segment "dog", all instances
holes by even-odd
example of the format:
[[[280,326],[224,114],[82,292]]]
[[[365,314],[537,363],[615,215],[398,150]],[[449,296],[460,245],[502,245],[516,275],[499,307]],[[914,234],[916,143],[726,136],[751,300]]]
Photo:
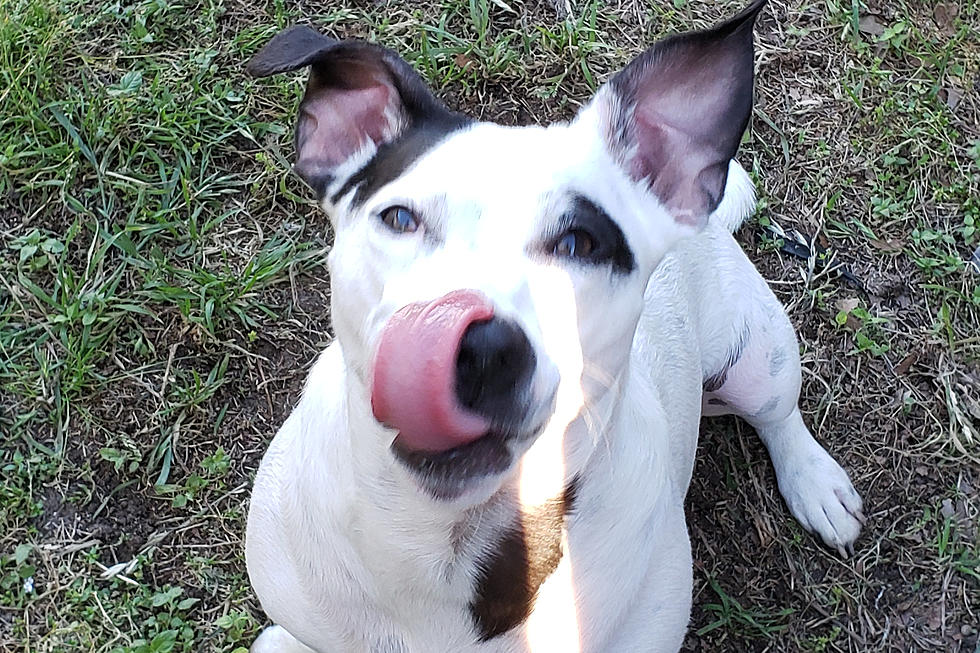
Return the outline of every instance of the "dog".
[[[683,506],[692,473],[701,415],[738,414],[755,428],[770,453],[782,495],[798,522],[844,556],[851,552],[864,520],[861,500],[841,466],[814,440],[798,409],[801,376],[796,335],[781,305],[731,234],[755,208],[754,186],[734,157],[750,116],[753,90],[753,30],[765,0],[758,0],[727,23],[661,40],[610,79],[569,123],[512,128],[473,120],[444,107],[403,59],[374,43],[329,38],[301,25],[280,32],[249,62],[248,71],[258,77],[310,68],[295,127],[296,171],[316,193],[336,232],[328,260],[335,339],[317,359],[298,404],[271,443],[255,479],[247,524],[246,561],[252,585],[272,622],[251,646],[254,653],[655,652],[679,650],[688,623],[692,597],[692,559]]]

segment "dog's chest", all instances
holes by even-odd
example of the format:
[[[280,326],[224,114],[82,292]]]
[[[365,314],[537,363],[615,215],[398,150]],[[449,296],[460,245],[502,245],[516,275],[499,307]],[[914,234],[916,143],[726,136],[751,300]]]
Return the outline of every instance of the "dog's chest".
[[[576,484],[573,480],[561,495],[537,507],[515,511],[516,515],[512,522],[497,534],[490,545],[476,560],[477,570],[472,599],[469,603],[469,611],[480,640],[487,641],[503,634],[524,622],[532,612],[539,588],[557,568],[563,555],[562,536],[566,517],[574,508]]]
[[[374,632],[388,631],[393,635],[372,643],[372,651],[420,651],[437,650],[505,652],[526,650],[521,629],[535,609],[539,588],[551,577],[562,560],[564,523],[575,504],[575,483],[543,505],[520,509],[514,495],[506,491],[485,506],[465,514],[444,533],[444,548],[427,543],[428,556],[419,555],[421,542],[402,540],[397,547],[358,544],[372,577],[358,584],[374,585],[382,602],[365,604],[365,616],[377,623],[365,625]],[[393,554],[393,549],[412,553],[408,557]],[[388,539],[375,532],[374,543]],[[432,534],[434,529],[416,529],[416,534],[423,530]]]

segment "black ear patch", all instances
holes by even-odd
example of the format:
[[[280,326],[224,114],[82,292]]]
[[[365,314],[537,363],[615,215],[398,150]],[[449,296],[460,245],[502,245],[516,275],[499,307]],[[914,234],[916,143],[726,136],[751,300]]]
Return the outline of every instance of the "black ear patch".
[[[766,1],[758,0],[737,16],[709,30],[675,35],[655,44],[616,75],[598,95],[605,139],[610,151],[634,180],[645,182],[678,222],[698,227],[702,226],[721,200],[727,180],[729,162],[734,157],[751,112],[753,88],[753,26]]]
[[[333,202],[357,186],[360,198],[367,196],[360,189],[361,184],[376,189],[399,175],[416,159],[450,132],[470,124],[468,119],[449,110],[433,96],[424,82],[410,65],[393,52],[378,45],[356,40],[343,41],[324,36],[305,26],[293,26],[279,33],[255,55],[245,69],[254,76],[263,77],[310,66],[311,70],[306,92],[300,104],[295,134],[296,170],[322,197],[328,195]],[[356,171],[344,165],[364,152],[373,150],[373,155]]]

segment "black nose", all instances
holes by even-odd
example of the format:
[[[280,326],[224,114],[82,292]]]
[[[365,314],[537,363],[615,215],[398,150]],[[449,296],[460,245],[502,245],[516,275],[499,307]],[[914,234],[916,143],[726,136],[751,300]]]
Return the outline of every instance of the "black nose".
[[[464,332],[456,365],[456,392],[458,400],[463,407],[498,424],[512,423],[520,420],[524,397],[535,365],[535,356],[527,336],[517,324],[504,318],[495,317],[487,321],[475,322]]]

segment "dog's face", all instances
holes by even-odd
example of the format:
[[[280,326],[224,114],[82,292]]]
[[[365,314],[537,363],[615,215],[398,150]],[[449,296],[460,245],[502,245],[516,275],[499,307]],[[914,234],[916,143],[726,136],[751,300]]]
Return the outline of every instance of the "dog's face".
[[[569,482],[601,436],[602,415],[626,369],[648,278],[669,248],[680,238],[702,227],[723,196],[729,165],[748,120],[752,90],[752,24],[763,2],[756,3],[736,18],[709,31],[677,36],[657,44],[613,78],[569,124],[514,128],[472,121],[444,108],[405,62],[388,50],[363,42],[335,41],[300,26],[281,33],[252,60],[249,71],[262,76],[310,65],[311,75],[296,128],[297,170],[317,191],[337,233],[330,258],[334,328],[350,372],[369,393],[375,418],[390,428],[378,450],[390,451],[428,493],[442,500],[479,501],[489,495],[536,441],[558,442],[549,455],[560,457],[562,483]]]

